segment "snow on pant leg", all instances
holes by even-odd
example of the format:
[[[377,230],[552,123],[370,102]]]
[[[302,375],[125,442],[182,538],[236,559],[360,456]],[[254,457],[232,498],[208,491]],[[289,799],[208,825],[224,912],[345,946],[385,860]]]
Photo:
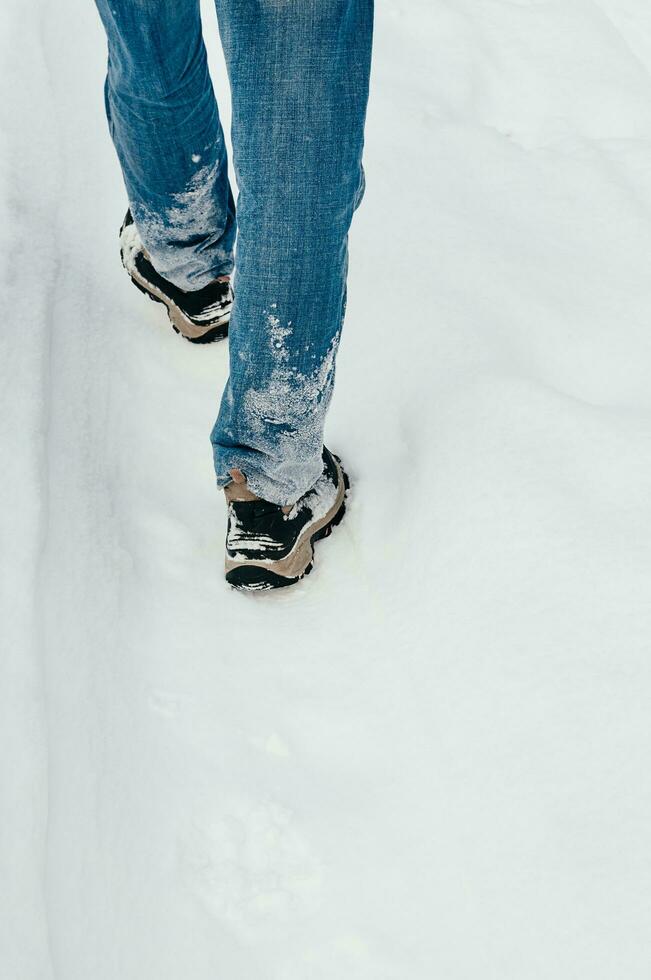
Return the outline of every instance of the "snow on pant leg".
[[[199,0],[95,0],[107,34],[109,55],[105,94],[109,127],[120,161],[134,220],[157,271],[183,290],[199,289],[220,275],[232,272],[235,211],[229,184],[225,142],[209,74],[201,26]]]
[[[334,379],[335,359],[344,315],[348,230],[363,191],[362,151],[369,78],[373,12],[373,0],[215,0],[232,89],[234,162],[239,189],[235,298],[230,327],[230,377],[212,435],[217,482],[226,485],[231,467],[241,469],[256,495],[285,506],[307,491],[320,476],[324,423]]]

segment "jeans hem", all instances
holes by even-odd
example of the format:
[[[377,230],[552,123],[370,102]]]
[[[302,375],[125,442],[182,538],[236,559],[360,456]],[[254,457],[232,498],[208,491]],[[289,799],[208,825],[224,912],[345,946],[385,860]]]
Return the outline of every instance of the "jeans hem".
[[[228,471],[238,469],[245,475],[248,488],[251,492],[264,501],[283,507],[292,506],[316,484],[322,471],[322,463],[320,455],[315,462],[315,474],[313,478],[307,466],[308,479],[301,485],[295,484],[288,488],[272,477],[252,468],[249,464],[250,457],[230,457],[226,476],[219,475],[225,471],[221,465],[216,475],[217,486],[222,489],[232,481]]]

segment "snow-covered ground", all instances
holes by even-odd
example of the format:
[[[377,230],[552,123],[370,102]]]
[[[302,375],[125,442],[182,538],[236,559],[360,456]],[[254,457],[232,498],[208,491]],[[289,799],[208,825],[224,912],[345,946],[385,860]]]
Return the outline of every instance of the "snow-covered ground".
[[[224,510],[213,483],[209,433],[226,373],[226,345],[195,349],[171,333],[160,310],[129,286],[115,252],[125,199],[101,109],[105,44],[92,3],[4,0],[0,14],[0,165],[3,314],[1,357],[0,976],[14,980],[647,980],[651,972],[651,158],[651,3],[642,0],[380,0],[367,156],[368,194],[353,231],[349,312],[327,438],[347,461],[355,486],[347,521],[318,552],[316,571],[294,593],[254,599],[230,592],[222,581]],[[205,8],[219,98],[227,98],[211,11]]]

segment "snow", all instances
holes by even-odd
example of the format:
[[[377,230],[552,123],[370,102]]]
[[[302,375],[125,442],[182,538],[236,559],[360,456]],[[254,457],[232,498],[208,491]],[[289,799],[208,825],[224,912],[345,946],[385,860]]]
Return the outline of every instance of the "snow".
[[[338,329],[320,360],[314,353],[310,356],[315,363],[311,370],[300,371],[289,363],[288,338],[294,333],[291,321],[282,326],[279,316],[267,315],[268,345],[274,367],[258,388],[250,387],[244,396],[242,409],[248,430],[264,437],[269,430],[269,422],[277,427],[275,434],[275,445],[281,452],[284,491],[279,490],[276,485],[253,474],[248,477],[249,490],[263,498],[288,507],[293,506],[304,492],[305,481],[322,496],[319,517],[324,516],[334,501],[331,493],[323,497],[319,483],[322,470],[321,451],[323,443],[322,418],[332,396],[335,371],[335,361],[342,329]],[[292,428],[302,416],[303,422],[300,432]]]
[[[314,573],[290,595],[248,597],[230,592],[222,580],[225,507],[213,484],[209,434],[226,374],[226,345],[198,348],[182,342],[127,281],[116,251],[125,198],[102,115],[103,38],[92,4],[5,1],[0,12],[0,59],[5,96],[0,105],[4,327],[0,337],[1,405],[0,958],[6,980],[430,980],[647,979],[649,975],[651,599],[651,8],[645,0],[383,0],[379,10],[366,165],[369,188],[352,235],[350,296],[327,439],[351,472],[353,488],[347,519],[319,551]],[[218,92],[226,98],[212,13],[205,8]]]

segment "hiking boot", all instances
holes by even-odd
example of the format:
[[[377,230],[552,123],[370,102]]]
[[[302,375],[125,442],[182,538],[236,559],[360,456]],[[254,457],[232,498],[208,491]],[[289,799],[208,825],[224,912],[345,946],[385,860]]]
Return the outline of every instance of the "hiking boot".
[[[209,343],[227,337],[233,297],[229,276],[220,277],[201,289],[187,292],[180,289],[157,273],[141,240],[129,209],[120,230],[120,250],[122,263],[137,288],[151,299],[164,304],[167,308],[169,318],[175,331],[193,343]]]
[[[260,591],[281,588],[294,584],[311,571],[314,557],[314,542],[328,536],[343,517],[349,481],[338,457],[323,449],[323,472],[317,483],[292,506],[282,507],[258,498],[249,490],[244,476],[237,470],[230,471],[233,481],[224,488],[228,506],[228,524],[226,542],[226,580],[235,588],[246,591]]]

